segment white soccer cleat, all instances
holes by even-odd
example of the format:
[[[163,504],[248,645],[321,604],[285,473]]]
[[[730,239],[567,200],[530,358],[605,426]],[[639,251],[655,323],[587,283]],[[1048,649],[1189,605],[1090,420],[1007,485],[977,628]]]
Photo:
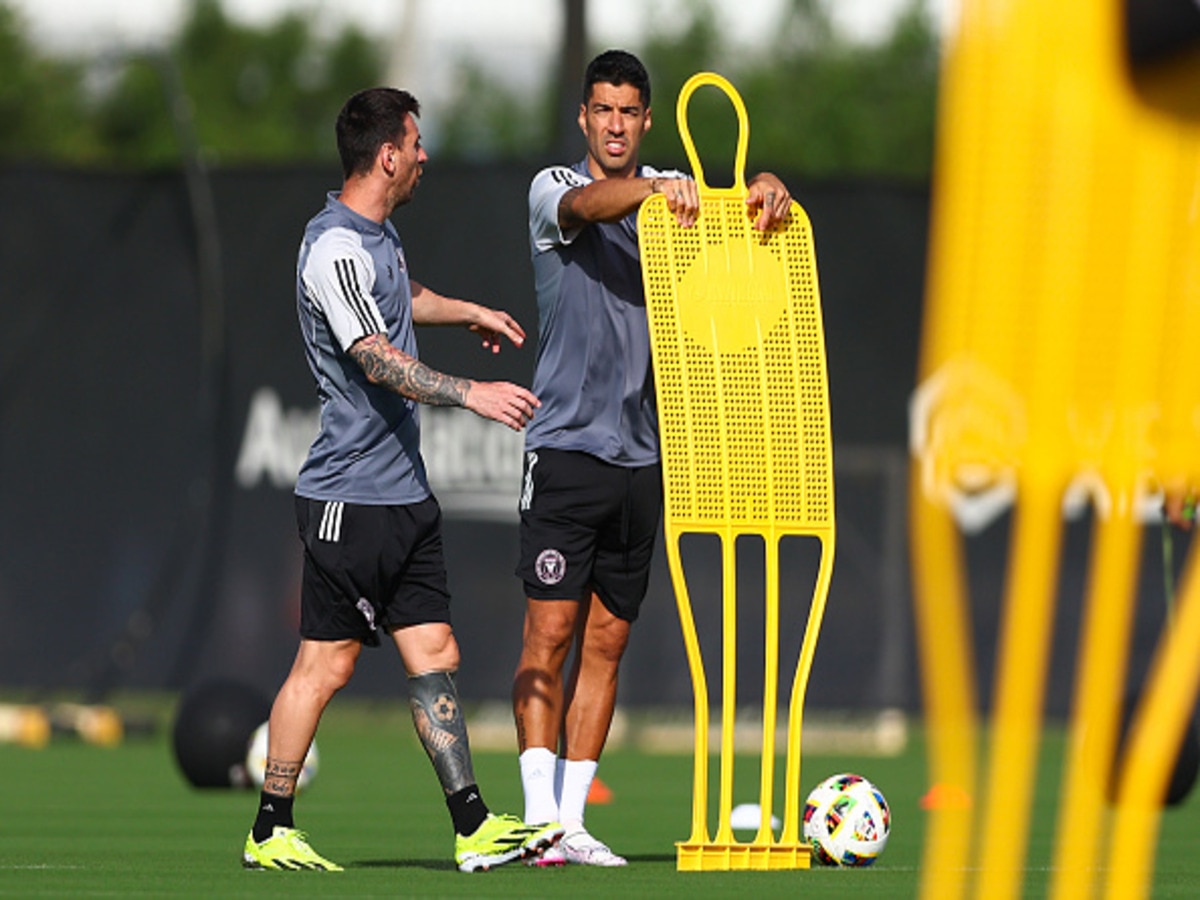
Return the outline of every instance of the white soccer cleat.
[[[558,851],[569,863],[605,867],[617,867],[627,865],[627,859],[614,853],[607,845],[595,838],[583,827],[566,833],[552,850]],[[550,850],[541,858],[545,859]]]

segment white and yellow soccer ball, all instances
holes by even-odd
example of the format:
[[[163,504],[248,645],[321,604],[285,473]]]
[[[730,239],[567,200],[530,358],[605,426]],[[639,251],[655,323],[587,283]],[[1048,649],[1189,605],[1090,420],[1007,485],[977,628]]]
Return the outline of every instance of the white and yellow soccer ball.
[[[804,812],[804,836],[812,848],[813,858],[822,865],[849,867],[863,867],[873,864],[886,845],[890,833],[891,821],[890,809],[881,791],[867,779],[853,773],[842,773],[827,778],[815,787],[806,800]]]
[[[268,722],[263,722],[252,734],[248,747],[246,759],[246,770],[249,777],[256,787],[261,789],[264,781],[265,769],[268,750]],[[319,756],[315,739],[310,746],[299,775],[297,783],[297,790],[302,790],[310,784],[318,772]]]

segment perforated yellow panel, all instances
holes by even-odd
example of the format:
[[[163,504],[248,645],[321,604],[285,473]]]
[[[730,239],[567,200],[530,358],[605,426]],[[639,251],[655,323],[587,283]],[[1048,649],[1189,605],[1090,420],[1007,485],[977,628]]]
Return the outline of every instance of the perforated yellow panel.
[[[700,191],[701,213],[694,227],[679,227],[661,195],[650,196],[638,213],[639,239],[655,369],[665,489],[665,529],[668,558],[694,687],[696,740],[691,837],[677,845],[679,870],[791,869],[809,866],[809,849],[800,830],[800,740],[804,697],[831,576],[835,539],[832,455],[824,338],[811,225],[796,202],[781,225],[765,233],[755,230],[747,205],[744,172],[749,126],[742,100],[725,78],[702,72],[683,86],[677,106],[678,125]],[[739,535],[760,535],[765,545],[766,588],[760,829],[752,841],[738,842],[731,829],[738,606],[735,543]],[[680,536],[689,532],[717,534],[722,541],[722,747],[716,834],[708,830],[708,686],[679,551]],[[787,763],[782,833],[775,836],[770,825],[774,788],[776,706],[779,695],[779,541],[788,534],[818,537],[822,553],[789,700]],[[721,88],[735,105],[740,125],[733,187],[714,190],[707,185],[687,127],[687,102],[702,84]]]
[[[754,531],[756,526],[827,528],[833,523],[832,468],[824,342],[810,223],[795,202],[785,226],[764,236],[753,229],[742,197],[704,197],[699,222],[692,228],[679,228],[660,194],[646,202],[638,219],[652,336],[665,471],[667,515],[678,524],[695,527],[732,525]]]

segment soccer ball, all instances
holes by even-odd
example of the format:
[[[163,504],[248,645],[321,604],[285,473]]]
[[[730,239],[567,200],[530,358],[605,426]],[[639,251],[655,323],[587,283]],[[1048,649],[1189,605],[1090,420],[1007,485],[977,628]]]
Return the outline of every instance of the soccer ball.
[[[265,768],[268,750],[268,722],[263,722],[254,732],[250,740],[246,756],[246,771],[257,788],[261,789],[265,775]],[[311,744],[301,769],[297,782],[297,790],[301,790],[311,783],[318,770],[319,758],[317,746],[315,740]]]
[[[872,865],[885,847],[890,831],[890,810],[882,793],[870,782],[859,775],[844,773],[829,777],[816,786],[807,798],[804,811],[804,837],[811,845],[814,858],[822,865],[849,867],[862,867]]]

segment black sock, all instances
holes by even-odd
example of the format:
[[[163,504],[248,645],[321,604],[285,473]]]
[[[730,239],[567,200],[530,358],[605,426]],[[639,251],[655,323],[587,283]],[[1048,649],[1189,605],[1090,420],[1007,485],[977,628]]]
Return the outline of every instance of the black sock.
[[[261,843],[272,835],[274,827],[281,826],[289,828],[294,827],[293,812],[294,796],[281,796],[262,791],[260,795],[260,805],[253,828],[253,838],[255,842]]]
[[[450,812],[456,833],[460,835],[467,836],[475,832],[487,817],[489,813],[476,784],[472,784],[447,797],[446,802]]]

